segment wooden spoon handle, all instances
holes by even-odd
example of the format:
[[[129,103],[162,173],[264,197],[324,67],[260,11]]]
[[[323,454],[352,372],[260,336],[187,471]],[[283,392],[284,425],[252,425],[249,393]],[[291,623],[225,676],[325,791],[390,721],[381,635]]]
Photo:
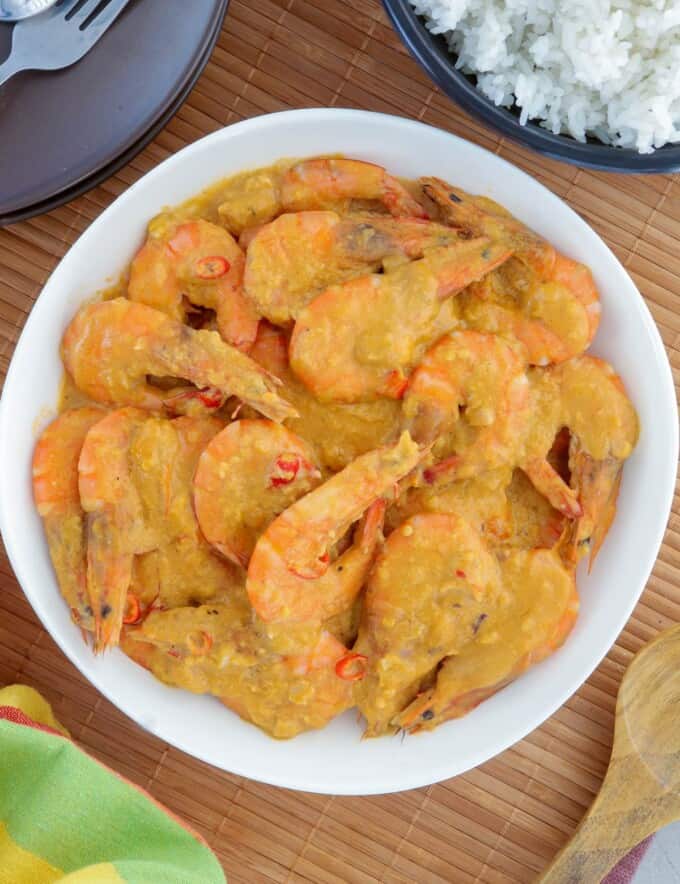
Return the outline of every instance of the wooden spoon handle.
[[[611,833],[600,821],[585,819],[573,837],[557,855],[549,867],[538,880],[537,884],[596,884],[639,842],[622,845],[611,846]]]
[[[638,803],[628,804],[623,793],[627,791],[622,781],[617,783],[620,788],[619,795],[625,799],[617,801],[609,790],[605,790],[598,796],[571,839],[557,855],[549,867],[537,881],[544,884],[596,884],[612,869],[614,865],[642,841],[662,827],[678,817],[678,796],[671,791],[654,796],[645,793],[645,783],[638,780],[640,795]],[[631,784],[636,781],[631,776]]]

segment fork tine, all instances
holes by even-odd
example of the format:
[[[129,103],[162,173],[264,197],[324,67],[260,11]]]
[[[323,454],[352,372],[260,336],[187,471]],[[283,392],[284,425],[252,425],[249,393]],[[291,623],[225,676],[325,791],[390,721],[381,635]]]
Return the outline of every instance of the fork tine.
[[[90,7],[91,20],[86,16],[84,21],[85,27],[83,28],[89,36],[102,33],[109,27],[128,4],[131,0],[109,0],[102,8],[102,0],[97,5]]]
[[[80,25],[95,11],[102,0],[76,0],[76,3],[69,3],[69,10],[65,15],[70,25]],[[65,8],[66,4],[62,7]]]
[[[106,0],[80,0],[80,6],[71,6],[70,11],[66,17],[70,25],[80,25],[94,13],[98,6]]]

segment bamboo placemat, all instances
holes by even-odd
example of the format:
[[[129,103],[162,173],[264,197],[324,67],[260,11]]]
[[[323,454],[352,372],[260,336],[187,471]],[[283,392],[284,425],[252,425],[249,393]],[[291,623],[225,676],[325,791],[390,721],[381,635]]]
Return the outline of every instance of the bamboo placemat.
[[[655,570],[630,622],[601,666],[569,702],[529,737],[487,764],[448,782],[398,795],[367,798],[324,797],[279,790],[214,770],[146,734],[102,698],[67,661],[42,628],[16,582],[4,553],[0,559],[0,684],[21,681],[35,686],[53,702],[55,711],[83,747],[137,783],[196,827],[216,851],[232,884],[263,882],[483,882],[530,881],[568,838],[598,788],[609,757],[616,690],[633,653],[660,630],[680,620],[680,499],[676,496],[668,530]],[[545,160],[499,138],[458,110],[430,83],[400,45],[377,0],[257,0],[233,0],[211,62],[180,112],[145,151],[106,183],[61,209],[0,231],[0,370],[3,379],[20,330],[45,280],[70,245],[117,195],[168,155],[205,134],[244,117],[300,106],[350,106],[409,116],[460,134],[494,151],[533,174],[577,210],[610,245],[641,289],[660,329],[678,382],[680,375],[680,181],[672,176],[619,177],[580,170]]]

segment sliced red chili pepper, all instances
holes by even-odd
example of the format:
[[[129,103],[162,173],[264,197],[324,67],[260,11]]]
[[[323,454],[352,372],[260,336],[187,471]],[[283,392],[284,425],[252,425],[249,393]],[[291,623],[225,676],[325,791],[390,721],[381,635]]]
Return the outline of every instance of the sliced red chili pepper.
[[[216,409],[222,406],[225,400],[224,395],[216,387],[203,387],[205,388],[190,389],[175,395],[165,400],[165,407],[173,414],[177,413],[174,404],[178,402],[193,399],[197,399],[207,408],[212,409]]]
[[[208,654],[213,645],[213,637],[208,633],[202,630],[189,633],[186,640],[189,648],[194,655],[199,656]]]
[[[231,265],[223,256],[207,256],[197,261],[195,265],[195,272],[198,277],[205,280],[212,280],[220,278],[228,272]]]
[[[139,623],[142,614],[141,605],[135,594],[128,591],[126,601],[126,606],[123,618],[123,623],[127,625],[131,625]]]
[[[349,653],[344,656],[336,663],[335,668],[336,675],[344,680],[352,682],[361,680],[365,677],[367,669],[367,656],[357,653]]]
[[[457,577],[462,579],[466,579],[466,572],[460,569],[457,569],[455,573]]]
[[[224,401],[224,396],[217,388],[211,387],[207,387],[203,388],[200,388],[196,394],[198,399],[208,408],[220,408]]]
[[[270,481],[271,487],[279,487],[287,485],[294,481],[299,471],[301,464],[301,460],[299,456],[295,455],[280,455],[275,462],[275,468],[271,476]]]

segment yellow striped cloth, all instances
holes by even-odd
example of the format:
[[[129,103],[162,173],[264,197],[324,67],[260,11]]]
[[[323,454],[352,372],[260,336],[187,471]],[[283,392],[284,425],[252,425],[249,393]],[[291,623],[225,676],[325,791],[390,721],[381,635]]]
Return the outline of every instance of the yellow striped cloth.
[[[225,884],[225,877],[216,858],[202,839],[148,795],[78,749],[53,714],[50,705],[32,688],[20,685],[0,689],[0,884],[196,884]]]

